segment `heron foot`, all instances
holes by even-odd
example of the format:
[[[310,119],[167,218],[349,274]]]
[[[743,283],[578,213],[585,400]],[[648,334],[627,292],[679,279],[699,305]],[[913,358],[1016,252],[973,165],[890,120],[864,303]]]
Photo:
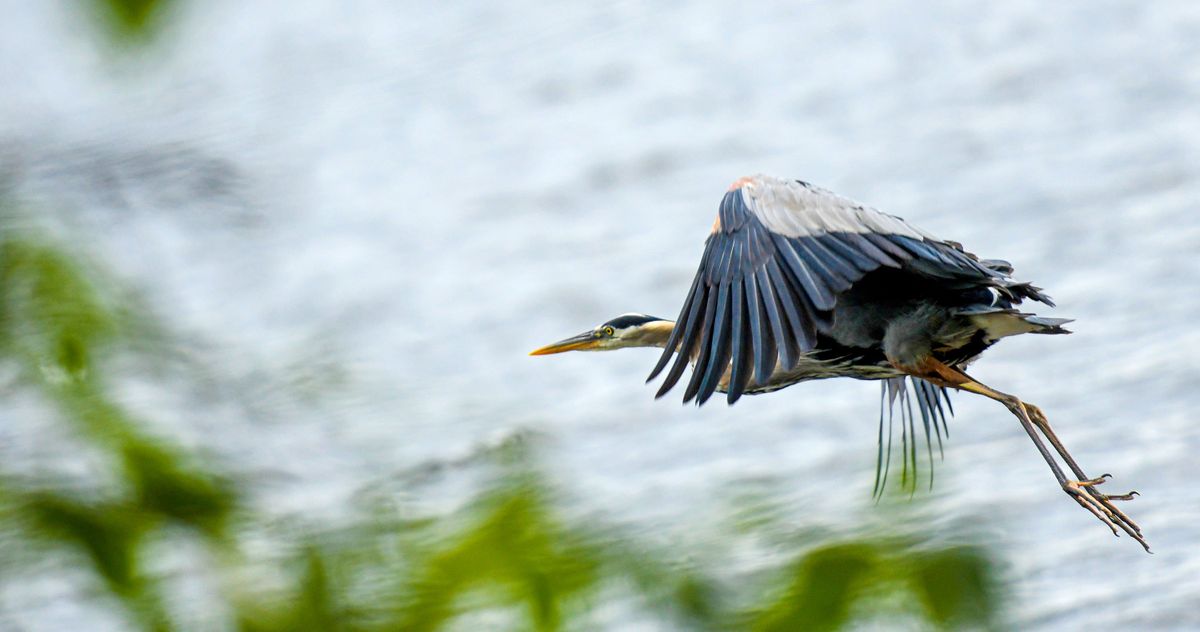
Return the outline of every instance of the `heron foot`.
[[[1129,501],[1139,494],[1135,490],[1122,494],[1104,494],[1096,488],[1112,477],[1107,473],[1095,478],[1086,478],[1081,469],[1055,435],[1045,415],[1036,405],[1024,404],[1025,409],[1034,423],[1039,427],[1079,480],[1064,482],[1063,489],[1082,506],[1111,528],[1115,535],[1119,535],[1118,528],[1140,543],[1148,553],[1150,549],[1141,532],[1140,526],[1114,505],[1112,501]]]
[[[1081,506],[1110,528],[1115,536],[1119,536],[1122,530],[1144,547],[1150,553],[1150,547],[1142,535],[1140,527],[1122,511],[1114,505],[1112,501],[1122,501],[1131,500],[1138,494],[1135,490],[1125,494],[1104,494],[1094,489],[1111,477],[1107,474],[1098,478],[1079,481],[1068,481],[1063,484],[1063,490]]]

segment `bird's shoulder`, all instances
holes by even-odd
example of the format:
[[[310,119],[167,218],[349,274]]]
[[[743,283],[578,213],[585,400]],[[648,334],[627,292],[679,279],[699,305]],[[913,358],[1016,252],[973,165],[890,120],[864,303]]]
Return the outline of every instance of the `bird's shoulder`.
[[[771,233],[794,238],[818,236],[831,233],[842,233],[896,235],[919,240],[942,241],[932,235],[900,218],[880,211],[849,198],[804,181],[759,174],[738,179],[730,186],[713,227],[713,232],[735,232],[755,220]]]

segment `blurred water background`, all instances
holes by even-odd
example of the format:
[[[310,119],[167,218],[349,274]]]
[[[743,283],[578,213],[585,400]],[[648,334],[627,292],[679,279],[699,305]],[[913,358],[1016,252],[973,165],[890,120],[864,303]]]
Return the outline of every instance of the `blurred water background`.
[[[531,447],[568,522],[604,525],[677,561],[715,567],[726,581],[752,576],[825,539],[899,527],[936,546],[983,542],[999,562],[1010,626],[1019,629],[1197,629],[1200,621],[1200,493],[1193,483],[1200,443],[1195,417],[1200,347],[1200,5],[1186,2],[826,3],[434,3],[216,0],[168,3],[161,34],[137,47],[113,47],[78,2],[3,2],[0,6],[0,185],[9,230],[43,236],[85,267],[108,271],[123,302],[153,317],[129,342],[103,365],[112,400],[146,431],[247,484],[239,493],[262,519],[244,547],[275,550],[266,523],[309,535],[355,525],[364,505],[413,519],[448,515],[465,507],[499,475],[483,456],[513,442]],[[984,257],[1006,258],[1059,302],[1049,315],[1075,318],[1074,336],[1007,340],[975,366],[978,379],[1040,404],[1083,466],[1143,495],[1127,507],[1156,550],[1150,557],[1128,538],[1117,539],[1062,494],[1013,417],[995,403],[961,395],[932,492],[922,484],[911,501],[872,503],[878,389],[867,383],[816,383],[701,409],[654,398],[643,380],[656,355],[649,350],[528,358],[527,351],[631,310],[674,318],[696,265],[716,206],[729,181],[757,171],[802,178],[905,218]],[[104,486],[103,461],[17,369],[8,369],[0,415],[0,473],[88,490]],[[74,561],[28,565],[0,577],[0,628],[123,630],[127,624]],[[196,577],[207,563],[187,546],[165,548],[152,567],[172,577],[172,605],[199,629],[226,629],[203,615],[216,598]],[[617,599],[600,599],[585,628],[660,629],[676,627]],[[790,528],[786,543],[765,536],[731,539],[746,523]]]

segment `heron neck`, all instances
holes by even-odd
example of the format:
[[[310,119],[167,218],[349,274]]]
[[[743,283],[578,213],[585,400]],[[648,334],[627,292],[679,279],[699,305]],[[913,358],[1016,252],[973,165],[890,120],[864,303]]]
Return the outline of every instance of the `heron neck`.
[[[661,348],[665,347],[668,339],[673,331],[675,322],[666,320],[649,322],[639,328],[637,337],[634,342],[634,346],[643,347],[654,347]]]

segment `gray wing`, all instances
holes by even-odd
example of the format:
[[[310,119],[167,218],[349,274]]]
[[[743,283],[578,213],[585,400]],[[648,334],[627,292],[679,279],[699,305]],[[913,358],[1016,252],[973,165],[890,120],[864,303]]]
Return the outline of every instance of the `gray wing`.
[[[948,281],[992,285],[1005,292],[1020,285],[1036,295],[1036,288],[1013,283],[1003,272],[986,266],[955,243],[942,241],[901,220],[806,183],[756,175],[737,181],[724,197],[697,272],[669,340],[649,379],[656,377],[676,355],[657,396],[662,396],[676,384],[693,356],[696,364],[685,391],[684,401],[706,402],[728,369],[731,374],[726,397],[731,404],[739,398],[752,376],[759,385],[766,384],[777,363],[784,369],[794,368],[800,355],[813,349],[819,335],[829,333],[832,311],[838,296],[867,274],[882,267],[902,268]]]

